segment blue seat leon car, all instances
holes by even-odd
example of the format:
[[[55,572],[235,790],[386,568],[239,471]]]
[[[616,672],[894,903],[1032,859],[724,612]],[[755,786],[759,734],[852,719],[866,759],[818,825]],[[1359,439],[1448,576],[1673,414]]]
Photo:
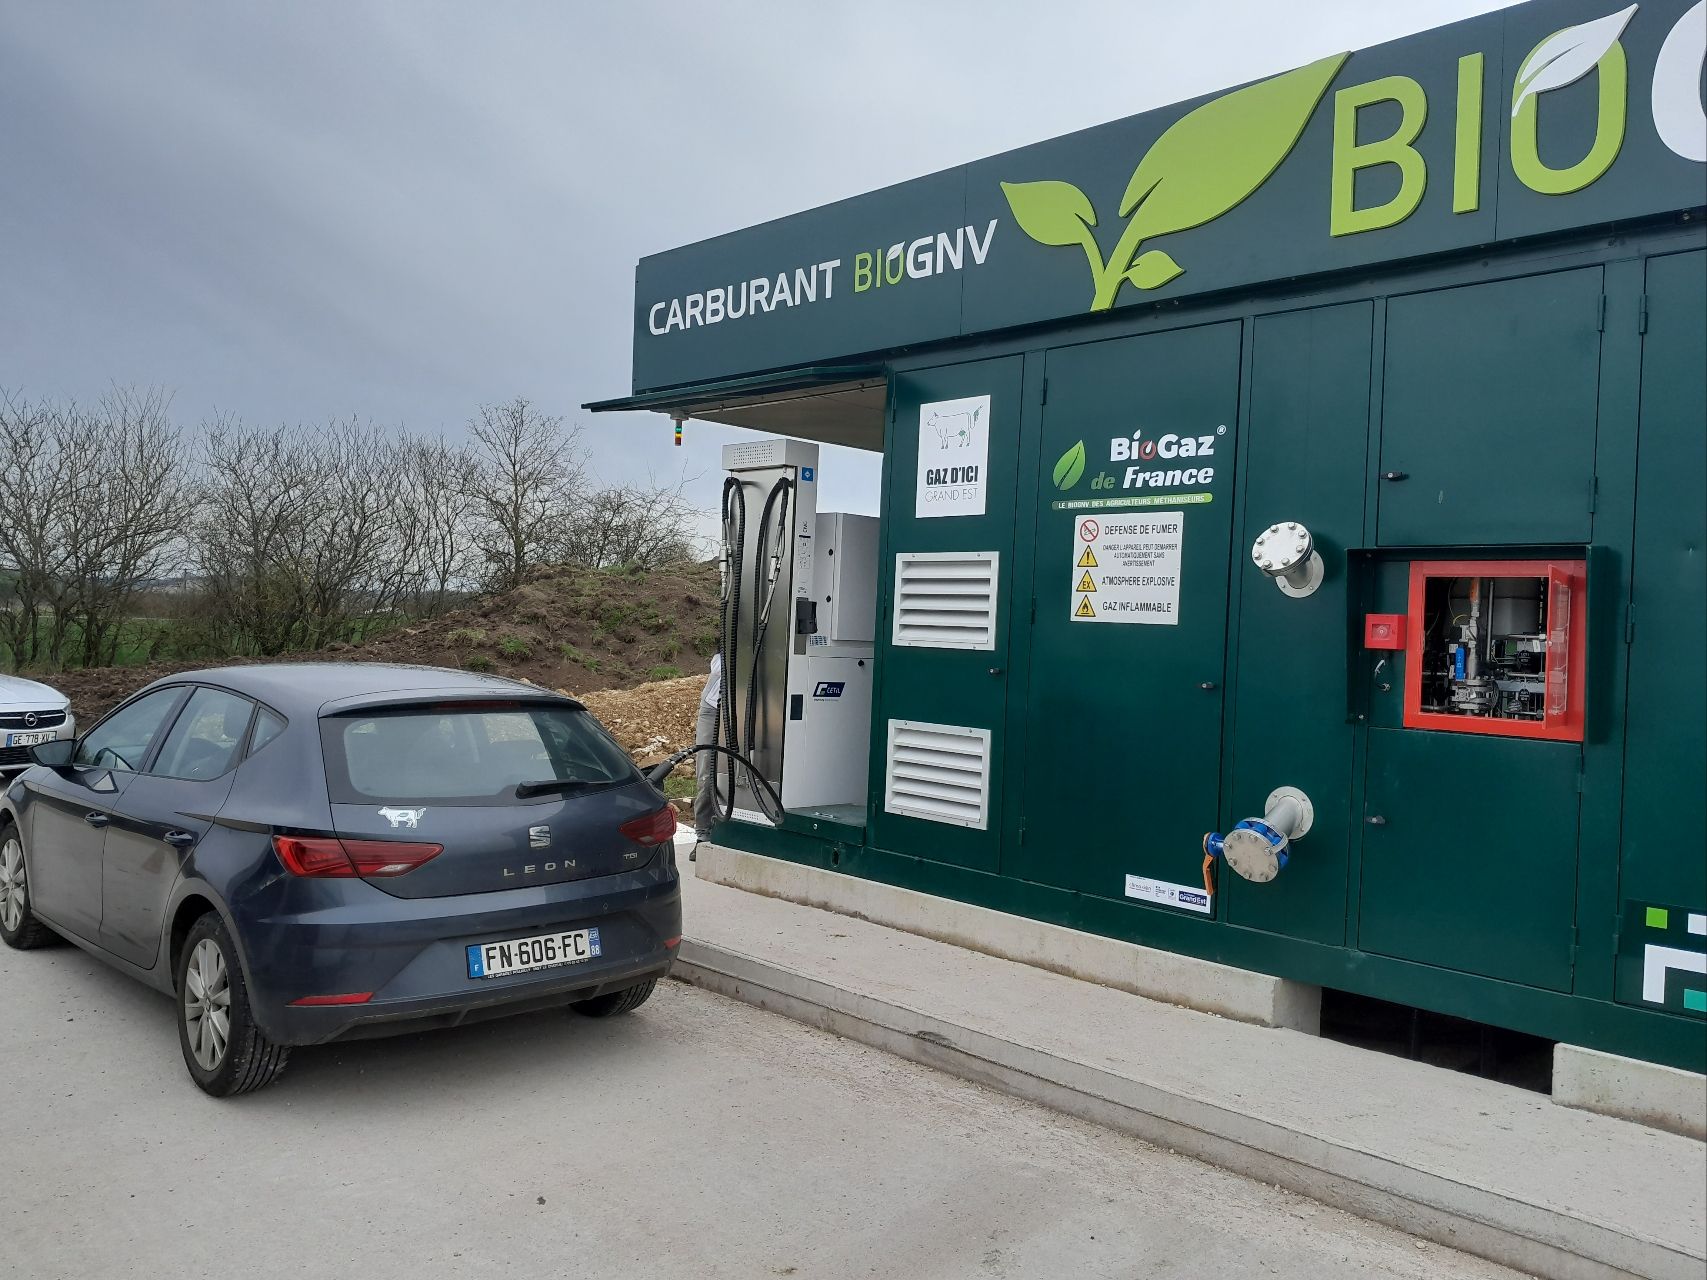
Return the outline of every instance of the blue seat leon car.
[[[0,941],[23,950],[59,936],[175,998],[184,1061],[197,1086],[218,1097],[253,1090],[277,1077],[293,1047],[433,1027],[556,1005],[600,1017],[636,1009],[671,967],[682,931],[674,810],[576,700],[504,679],[423,667],[326,663],[238,667],[175,675],[144,688],[77,739],[46,743],[0,797]]]

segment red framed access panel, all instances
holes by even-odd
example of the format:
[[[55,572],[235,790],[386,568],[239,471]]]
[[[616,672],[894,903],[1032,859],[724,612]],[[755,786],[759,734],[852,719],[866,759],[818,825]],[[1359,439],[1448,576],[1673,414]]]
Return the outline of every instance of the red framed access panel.
[[[1410,570],[1405,646],[1406,662],[1403,723],[1406,727],[1510,737],[1582,742],[1584,735],[1586,643],[1586,561],[1539,559],[1535,560],[1413,561]],[[1541,720],[1506,719],[1423,709],[1422,696],[1425,633],[1426,585],[1430,579],[1545,579],[1547,593],[1545,687]]]

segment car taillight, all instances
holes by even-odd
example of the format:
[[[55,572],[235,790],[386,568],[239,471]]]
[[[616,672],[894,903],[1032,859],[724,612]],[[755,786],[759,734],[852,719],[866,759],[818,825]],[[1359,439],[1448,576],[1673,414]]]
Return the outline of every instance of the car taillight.
[[[296,876],[321,878],[390,877],[402,875],[419,867],[442,852],[442,845],[432,843],[274,835],[273,846],[285,868]]]
[[[620,834],[645,846],[655,846],[671,839],[677,829],[677,817],[673,807],[667,805],[653,813],[629,821],[619,828]]]

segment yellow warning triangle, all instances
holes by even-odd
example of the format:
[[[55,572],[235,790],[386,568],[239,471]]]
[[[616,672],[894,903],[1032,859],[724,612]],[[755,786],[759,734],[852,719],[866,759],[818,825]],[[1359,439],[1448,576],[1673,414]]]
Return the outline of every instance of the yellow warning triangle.
[[[1087,595],[1083,596],[1074,614],[1074,618],[1092,618],[1096,616],[1094,608]]]
[[[1091,546],[1086,545],[1081,556],[1076,563],[1075,567],[1085,568],[1098,567],[1098,563]]]
[[[1087,570],[1081,574],[1081,577],[1075,589],[1081,592],[1095,592],[1097,589],[1095,582]]]

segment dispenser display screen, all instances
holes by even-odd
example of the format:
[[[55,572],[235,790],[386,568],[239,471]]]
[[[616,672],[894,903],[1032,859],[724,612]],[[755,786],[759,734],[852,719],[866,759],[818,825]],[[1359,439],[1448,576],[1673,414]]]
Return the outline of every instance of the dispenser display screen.
[[[1496,562],[1418,562],[1411,566],[1407,654],[1405,724],[1412,727],[1569,740],[1582,739],[1584,563],[1580,561],[1504,561]]]

